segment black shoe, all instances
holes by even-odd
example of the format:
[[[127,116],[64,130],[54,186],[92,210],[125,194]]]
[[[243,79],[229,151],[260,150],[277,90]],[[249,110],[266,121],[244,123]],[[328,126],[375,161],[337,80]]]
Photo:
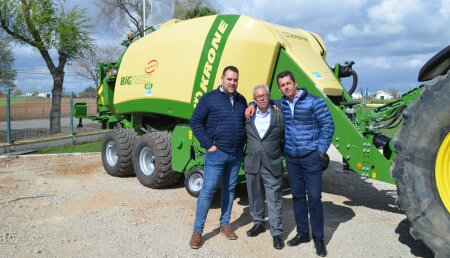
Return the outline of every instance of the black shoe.
[[[319,256],[324,257],[328,254],[327,253],[326,247],[324,243],[315,243],[314,245],[316,250],[316,254]]]
[[[247,230],[247,236],[251,237],[255,237],[261,233],[266,231],[265,226],[265,225],[260,223],[256,223],[248,232]]]
[[[301,243],[305,243],[310,242],[310,240],[309,236],[302,236],[299,234],[296,235],[296,236],[287,242],[287,245],[290,246],[296,246],[300,244]]]
[[[285,245],[283,240],[281,236],[277,235],[278,236],[273,236],[273,247],[276,249],[283,249]]]

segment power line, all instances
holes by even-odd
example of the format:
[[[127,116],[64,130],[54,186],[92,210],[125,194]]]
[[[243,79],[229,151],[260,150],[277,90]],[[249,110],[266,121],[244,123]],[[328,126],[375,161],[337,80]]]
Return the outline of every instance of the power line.
[[[51,73],[47,71],[41,70],[17,70],[15,71],[19,74],[24,74],[41,75],[47,75],[51,76]],[[80,76],[73,73],[65,73],[64,76]]]
[[[51,73],[49,71],[43,70],[16,70],[16,73],[21,74],[41,75],[47,75],[51,76]],[[81,76],[74,73],[64,73],[64,76],[77,76],[81,77]],[[5,71],[10,71],[5,69],[0,69],[0,72]]]

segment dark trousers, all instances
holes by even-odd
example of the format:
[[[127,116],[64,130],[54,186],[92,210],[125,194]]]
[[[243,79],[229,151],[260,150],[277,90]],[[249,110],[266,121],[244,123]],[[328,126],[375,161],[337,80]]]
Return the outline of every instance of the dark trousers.
[[[319,152],[316,151],[302,157],[293,157],[286,155],[286,165],[293,198],[293,203],[294,213],[297,229],[297,233],[303,236],[309,236],[308,215],[308,209],[309,211],[313,239],[315,243],[324,241],[324,220],[323,207],[321,199],[322,183],[322,173],[321,158]]]

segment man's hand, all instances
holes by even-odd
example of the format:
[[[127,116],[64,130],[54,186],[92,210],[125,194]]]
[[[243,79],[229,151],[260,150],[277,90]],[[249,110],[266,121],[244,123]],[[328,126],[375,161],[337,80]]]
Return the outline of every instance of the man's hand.
[[[217,150],[217,147],[214,145],[210,147],[207,151],[209,152],[213,152]]]
[[[273,107],[271,108],[277,111],[281,111],[281,110],[278,106],[274,104],[275,105],[270,106]]]
[[[245,113],[246,120],[247,119],[249,119],[254,115],[255,111],[256,108],[252,105],[250,105],[246,108]]]

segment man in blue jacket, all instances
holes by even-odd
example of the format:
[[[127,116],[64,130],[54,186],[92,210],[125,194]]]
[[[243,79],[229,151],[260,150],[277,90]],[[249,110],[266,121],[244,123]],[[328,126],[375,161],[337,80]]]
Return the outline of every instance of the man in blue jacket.
[[[311,223],[312,235],[317,255],[324,257],[328,254],[324,242],[324,222],[323,207],[321,199],[322,185],[322,158],[330,146],[334,130],[334,123],[325,101],[321,98],[310,94],[303,88],[298,88],[293,74],[289,71],[285,71],[278,74],[277,79],[279,90],[285,95],[279,100],[274,102],[283,112],[285,123],[285,141],[284,152],[293,201],[294,214],[297,228],[297,235],[287,242],[287,246],[296,246],[310,241],[309,233],[308,212]],[[246,112],[247,116],[253,115],[254,108],[251,104]]]
[[[191,129],[203,148],[207,150],[205,156],[204,175],[202,188],[198,197],[193,232],[190,242],[191,248],[198,249],[201,245],[201,238],[207,216],[214,195],[220,181],[222,183],[221,196],[221,205],[220,232],[230,240],[234,240],[238,237],[229,226],[234,196],[234,192],[237,181],[238,174],[243,155],[243,147],[246,139],[245,120],[244,112],[247,106],[246,99],[236,91],[238,86],[239,73],[237,68],[233,66],[229,66],[224,69],[221,77],[222,83],[218,88],[203,95],[194,110],[191,120]]]
[[[303,88],[298,89],[294,76],[289,70],[278,74],[277,79],[279,89],[284,95],[281,100],[277,103],[284,115],[285,123],[285,144],[284,151],[289,180],[293,197],[293,202],[294,214],[297,227],[297,235],[286,243],[290,246],[294,246],[311,241],[309,240],[308,211],[310,216],[312,235],[316,250],[316,254],[323,257],[327,255],[327,251],[324,242],[324,222],[323,207],[321,199],[322,183],[322,158],[330,146],[334,130],[334,123],[325,101],[321,98],[308,94],[307,90]]]

